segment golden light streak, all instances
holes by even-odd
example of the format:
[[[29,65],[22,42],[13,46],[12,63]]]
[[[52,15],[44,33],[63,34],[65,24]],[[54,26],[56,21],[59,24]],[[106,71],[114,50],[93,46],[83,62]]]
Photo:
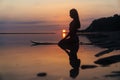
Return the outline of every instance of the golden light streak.
[[[66,35],[66,31],[67,32],[64,28],[62,31],[62,37],[63,39]]]
[[[66,34],[67,33],[62,33],[62,37],[65,38]]]

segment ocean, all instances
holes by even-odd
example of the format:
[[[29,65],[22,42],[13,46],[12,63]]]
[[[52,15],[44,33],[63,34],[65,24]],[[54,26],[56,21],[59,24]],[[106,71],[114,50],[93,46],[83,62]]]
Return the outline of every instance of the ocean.
[[[98,59],[102,58],[120,54],[120,52],[119,50],[115,50],[111,52],[108,54],[103,55],[99,57],[96,57],[95,55],[107,49],[108,48],[101,48],[97,46],[90,44],[92,45],[80,45],[79,50],[77,53],[78,57],[81,61],[80,67],[78,71],[77,77],[73,79],[73,78],[70,77],[70,72],[72,68],[69,63],[69,58],[67,54],[56,44],[52,45],[48,44],[49,45],[32,45],[31,41],[35,41],[43,43],[57,43],[63,38],[63,34],[60,30],[59,32],[52,34],[0,34],[0,80],[119,80],[120,78],[120,76],[109,76],[114,74],[114,72],[118,72],[120,71],[119,66],[120,68],[120,63],[115,63],[108,66],[102,66],[98,64],[93,63]],[[83,35],[79,35],[79,38],[80,42],[86,43],[90,43],[90,41],[87,37]],[[46,73],[46,75],[44,76],[37,76],[38,73]],[[95,66],[97,67],[90,67],[90,65]],[[87,67],[84,66],[87,65]]]

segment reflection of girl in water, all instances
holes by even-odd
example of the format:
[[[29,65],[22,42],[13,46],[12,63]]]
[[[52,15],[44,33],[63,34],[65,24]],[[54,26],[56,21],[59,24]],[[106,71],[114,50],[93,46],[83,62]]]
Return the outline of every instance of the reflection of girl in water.
[[[58,44],[68,55],[69,56],[70,64],[73,68],[78,68],[80,65],[80,59],[77,58],[77,54],[79,47],[79,39],[77,35],[77,31],[80,27],[81,26],[80,23],[78,13],[76,9],[71,9],[70,12],[70,16],[73,20],[71,22],[69,26],[69,32],[66,37],[61,40]]]

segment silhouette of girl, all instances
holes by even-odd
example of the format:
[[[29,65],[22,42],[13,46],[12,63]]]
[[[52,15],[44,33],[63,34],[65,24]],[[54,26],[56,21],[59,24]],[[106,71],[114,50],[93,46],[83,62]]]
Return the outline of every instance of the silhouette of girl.
[[[67,53],[69,57],[70,63],[71,66],[76,69],[77,68],[79,68],[80,64],[80,59],[77,58],[77,54],[79,47],[79,39],[77,33],[78,29],[81,27],[79,19],[78,13],[76,9],[71,9],[70,12],[70,16],[73,20],[71,22],[69,26],[69,32],[66,36],[65,38],[64,38],[60,41],[59,41],[58,45]]]

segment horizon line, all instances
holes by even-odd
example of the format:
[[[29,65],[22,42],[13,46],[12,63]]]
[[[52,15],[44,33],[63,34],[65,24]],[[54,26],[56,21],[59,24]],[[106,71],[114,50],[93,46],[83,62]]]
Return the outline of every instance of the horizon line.
[[[44,33],[0,33],[1,34],[55,34],[57,33],[49,32],[51,33],[47,33],[43,32]]]

